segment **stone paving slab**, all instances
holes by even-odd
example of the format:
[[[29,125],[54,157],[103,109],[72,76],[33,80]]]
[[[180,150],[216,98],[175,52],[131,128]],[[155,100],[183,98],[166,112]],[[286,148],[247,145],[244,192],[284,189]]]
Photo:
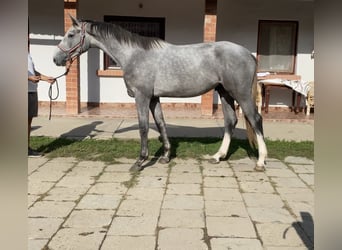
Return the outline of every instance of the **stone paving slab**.
[[[75,249],[90,250],[99,249],[100,246],[105,236],[105,230],[98,229],[94,228],[60,228],[57,232],[48,243],[48,249],[54,250],[56,249],[60,250],[65,249],[72,249],[77,250]]]
[[[159,231],[158,246],[157,250],[170,250],[179,249],[200,250],[207,250],[208,248],[204,241],[204,233],[202,229],[179,228],[166,228]]]
[[[228,249],[235,250],[261,250],[263,249],[261,244],[259,240],[258,239],[254,239],[234,238],[214,238],[210,241],[212,249],[213,250],[224,250]]]
[[[108,231],[108,235],[127,236],[136,236],[151,235],[155,235],[155,232],[157,227],[158,219],[159,218],[154,215],[150,215],[152,216],[129,217],[115,217]]]
[[[85,194],[87,195],[83,196],[76,207],[76,209],[84,209],[105,210],[116,210],[121,200],[122,196],[118,195],[113,195]]]
[[[29,239],[49,239],[58,229],[62,224],[65,220],[62,218],[34,218],[30,217],[28,220],[28,229],[29,233],[28,235]]]
[[[256,232],[254,229],[253,224],[250,218],[228,217],[208,217],[206,218],[208,231],[208,235],[212,237],[218,237],[241,238],[257,238]]]
[[[204,212],[201,210],[185,210],[176,209],[178,210],[172,209],[162,209],[160,217],[159,226],[163,228],[169,227],[182,228],[204,228],[205,226]]]
[[[68,219],[65,222],[63,226],[65,227],[76,228],[84,228],[88,227],[101,228],[108,227],[114,214],[114,211],[108,210],[75,210],[69,215]]]
[[[83,249],[158,250],[179,249],[200,250],[247,249],[256,250],[313,249],[314,235],[314,163],[304,158],[288,157],[283,161],[272,158],[265,172],[253,172],[254,161],[248,158],[237,160],[224,161],[212,166],[206,160],[188,159],[173,159],[169,166],[156,163],[137,174],[132,174],[127,171],[135,159],[117,158],[117,164],[77,160],[73,158],[57,158],[51,159],[44,157],[36,159],[28,158],[28,246],[30,250],[55,249]]]
[[[201,193],[201,186],[199,183],[193,184],[187,184],[189,183],[184,184],[180,183],[180,184],[169,183],[168,186],[166,193],[166,194],[185,195],[200,195]]]
[[[241,201],[242,202],[236,201],[223,201],[219,200],[221,201],[206,201],[205,204],[206,206],[205,211],[207,216],[220,217],[245,217],[245,218],[249,217],[249,215],[246,209],[245,203]]]
[[[150,250],[155,248],[156,237],[154,236],[107,236],[101,248],[101,250],[126,249],[145,250]]]

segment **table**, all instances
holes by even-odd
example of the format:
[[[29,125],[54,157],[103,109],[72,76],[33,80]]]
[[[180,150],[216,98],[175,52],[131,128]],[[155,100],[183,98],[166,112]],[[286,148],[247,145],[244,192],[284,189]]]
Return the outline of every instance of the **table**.
[[[301,100],[301,94],[297,92],[290,86],[286,85],[283,81],[283,80],[290,81],[296,81],[300,80],[301,77],[297,75],[267,75],[269,76],[262,77],[258,77],[258,83],[261,88],[261,94],[262,104],[261,104],[264,109],[265,113],[268,113],[269,101],[271,93],[271,89],[277,88],[288,89],[292,90],[292,102],[291,111],[293,111],[297,114],[299,112],[299,108]]]
[[[290,87],[284,84],[282,84],[263,82],[262,81],[260,82],[262,85],[262,106],[264,109],[265,113],[268,113],[269,101],[272,87],[273,88],[277,88],[288,89],[292,90],[292,102],[291,111],[293,111],[297,114],[299,112],[299,108],[301,100],[301,94],[298,93]]]

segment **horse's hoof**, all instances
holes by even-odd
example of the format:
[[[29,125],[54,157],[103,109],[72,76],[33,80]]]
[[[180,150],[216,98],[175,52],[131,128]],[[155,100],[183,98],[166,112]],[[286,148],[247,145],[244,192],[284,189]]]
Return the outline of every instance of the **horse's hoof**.
[[[166,164],[170,162],[170,159],[167,157],[162,157],[159,159],[159,163],[164,164]]]
[[[260,166],[256,165],[254,169],[256,171],[260,172],[264,172],[265,171],[265,167],[264,166]]]
[[[218,164],[220,161],[214,158],[210,158],[208,161],[210,162],[208,163],[214,164]]]

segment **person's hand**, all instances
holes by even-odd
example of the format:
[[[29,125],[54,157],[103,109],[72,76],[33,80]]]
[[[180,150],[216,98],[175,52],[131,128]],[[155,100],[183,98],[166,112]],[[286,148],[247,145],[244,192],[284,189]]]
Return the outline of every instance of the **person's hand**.
[[[41,75],[41,80],[45,81],[51,84],[55,81],[55,78],[49,76]]]
[[[28,79],[29,80],[35,83],[37,83],[41,80],[41,76],[37,75],[31,75],[33,76],[29,76]]]
[[[51,77],[47,77],[47,80],[46,81],[51,84],[55,82],[55,78]]]

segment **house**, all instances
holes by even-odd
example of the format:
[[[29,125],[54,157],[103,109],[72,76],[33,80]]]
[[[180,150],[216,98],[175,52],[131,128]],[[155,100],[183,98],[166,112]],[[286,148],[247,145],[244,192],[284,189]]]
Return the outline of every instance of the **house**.
[[[296,75],[305,81],[314,81],[314,62],[312,55],[314,48],[314,0],[188,0],[184,1],[172,0],[100,0],[96,1],[76,0],[55,0],[51,1],[37,0],[29,0],[28,7],[30,39],[31,43],[30,50],[38,70],[50,75],[55,76],[62,74],[66,68],[55,66],[52,60],[54,51],[67,29],[71,24],[68,14],[84,19],[115,22],[128,28],[146,35],[159,36],[171,43],[178,44],[186,44],[226,40],[237,43],[245,47],[258,57],[259,65],[259,71],[267,71],[281,73],[284,77]],[[59,96],[54,105],[65,105],[68,113],[73,114],[80,113],[80,105],[112,105],[113,107],[134,106],[134,99],[128,96],[120,68],[101,51],[97,49],[91,49],[74,62],[72,69],[67,76],[59,80]],[[166,106],[189,107],[200,109],[203,114],[211,115],[214,108],[221,104],[216,92],[212,91],[202,96],[190,98],[162,98],[161,102]],[[274,89],[270,101],[270,109],[275,107],[288,108],[291,104],[291,91],[284,89]],[[48,85],[40,84],[38,90],[39,100],[41,104],[49,102]]]

